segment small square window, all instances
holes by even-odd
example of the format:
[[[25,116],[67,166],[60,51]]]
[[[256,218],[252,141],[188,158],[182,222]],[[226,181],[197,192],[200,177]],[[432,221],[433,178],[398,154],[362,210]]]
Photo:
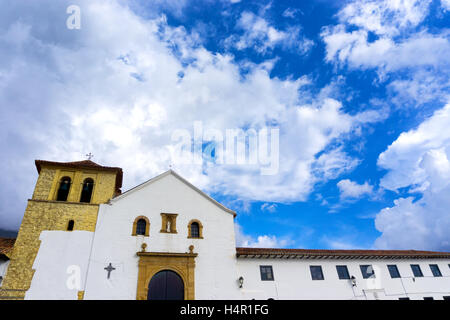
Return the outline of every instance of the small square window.
[[[310,266],[311,276],[312,276],[312,280],[324,280],[323,272],[322,271],[322,267],[320,266]]]
[[[430,268],[434,277],[442,277],[442,275],[439,268],[437,264],[430,264]]]
[[[375,278],[375,274],[372,265],[360,265],[361,272],[364,279],[371,278]]]
[[[273,281],[274,279],[272,266],[260,266],[261,280],[264,281]]]
[[[414,277],[423,277],[423,274],[419,265],[415,264],[413,264],[412,263],[411,268],[413,272]]]
[[[343,265],[340,265],[336,266],[336,267],[339,279],[350,279],[350,277],[347,266]]]
[[[390,274],[391,278],[401,278],[400,274],[396,265],[389,265],[387,266]]]
[[[423,297],[423,300],[434,300],[434,298],[432,297]]]

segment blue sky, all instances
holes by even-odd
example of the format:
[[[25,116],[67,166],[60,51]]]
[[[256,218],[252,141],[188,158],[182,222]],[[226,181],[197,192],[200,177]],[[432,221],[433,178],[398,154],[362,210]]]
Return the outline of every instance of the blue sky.
[[[450,55],[450,4],[449,0],[373,1],[235,1],[223,0],[115,1],[97,2],[84,1],[0,2],[0,76],[1,138],[3,173],[0,178],[4,187],[0,196],[0,229],[17,229],[37,178],[33,160],[76,161],[91,151],[97,163],[124,168],[124,191],[172,167],[194,184],[237,212],[236,231],[238,245],[263,247],[421,249],[450,251]],[[174,147],[172,135],[177,129],[192,131],[196,120],[207,130],[279,128],[279,172],[266,177],[253,167],[215,163],[191,165],[174,162],[171,157]],[[66,8],[74,3],[80,7],[80,29],[68,29]]]

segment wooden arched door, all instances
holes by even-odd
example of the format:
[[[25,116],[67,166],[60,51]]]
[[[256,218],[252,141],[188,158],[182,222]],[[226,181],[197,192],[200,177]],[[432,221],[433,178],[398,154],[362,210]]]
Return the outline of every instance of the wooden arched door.
[[[162,270],[153,276],[149,283],[147,299],[150,300],[184,300],[184,284],[182,279],[176,272],[169,270]]]

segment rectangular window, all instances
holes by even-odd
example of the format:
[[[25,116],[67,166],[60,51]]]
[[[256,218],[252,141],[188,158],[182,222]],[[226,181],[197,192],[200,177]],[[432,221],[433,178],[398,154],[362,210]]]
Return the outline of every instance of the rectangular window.
[[[375,278],[375,274],[372,265],[360,265],[361,272],[364,279],[371,278]]]
[[[419,265],[415,264],[413,264],[412,263],[411,268],[413,272],[414,277],[423,277],[423,274]]]
[[[423,297],[423,300],[434,300],[434,298],[432,297]]]
[[[439,268],[437,264],[430,264],[430,268],[434,277],[442,277],[442,275]]]
[[[337,265],[336,267],[339,279],[350,279],[350,277],[347,266],[345,265]]]
[[[443,296],[443,299],[446,300],[450,300],[450,296]]]
[[[390,274],[391,278],[399,278],[401,277],[397,267],[396,265],[389,265],[387,266]]]
[[[399,300],[410,300],[410,298],[408,297],[400,297]]]
[[[312,276],[312,280],[324,280],[323,272],[322,271],[322,267],[320,266],[310,266],[311,276]]]
[[[262,281],[273,281],[274,279],[273,273],[272,266],[260,266],[261,278]]]

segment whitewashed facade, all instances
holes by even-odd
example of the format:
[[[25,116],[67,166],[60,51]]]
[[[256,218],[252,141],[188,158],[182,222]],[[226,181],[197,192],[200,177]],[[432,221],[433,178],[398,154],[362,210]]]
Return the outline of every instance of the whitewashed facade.
[[[36,271],[30,288],[26,294],[26,299],[78,299],[80,291],[84,293],[84,299],[137,299],[139,260],[137,253],[142,251],[159,254],[188,254],[192,248],[195,255],[195,299],[397,299],[407,297],[411,299],[422,299],[427,296],[440,300],[450,296],[450,253],[414,252],[331,251],[250,249],[236,248],[234,229],[234,213],[206,195],[171,170],[144,183],[100,206],[95,233],[84,231],[45,231],[40,234],[41,245],[33,267]],[[149,236],[132,234],[133,224],[138,216],[145,216],[150,223]],[[162,233],[162,213],[176,214],[176,233]],[[202,239],[188,238],[188,226],[192,218],[202,223]],[[349,274],[356,279],[339,279],[335,265],[347,265]],[[375,278],[363,279],[360,265],[371,265],[375,273]],[[321,266],[324,280],[312,280],[310,266]],[[262,280],[259,266],[271,266],[273,279]],[[386,265],[397,265],[401,278],[391,278]],[[420,265],[423,277],[412,276],[411,263]],[[441,276],[433,276],[429,264],[438,265]],[[114,269],[110,271],[105,270],[110,264]],[[147,248],[142,248],[144,242]]]
[[[3,280],[4,276],[6,275],[6,271],[9,264],[9,260],[5,255],[4,257],[0,257],[0,287],[1,287]]]

